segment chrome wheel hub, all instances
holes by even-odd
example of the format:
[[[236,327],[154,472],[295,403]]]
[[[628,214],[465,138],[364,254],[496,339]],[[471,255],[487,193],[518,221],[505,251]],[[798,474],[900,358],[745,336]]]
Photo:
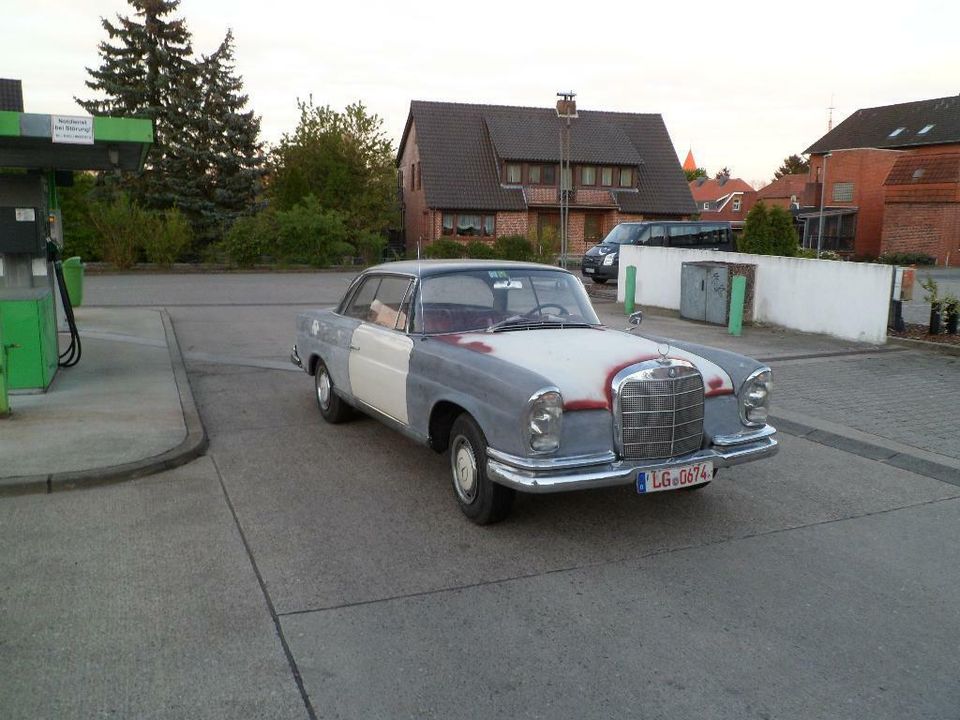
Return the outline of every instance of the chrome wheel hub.
[[[472,447],[467,439],[459,435],[453,442],[451,450],[451,465],[455,489],[460,499],[466,503],[471,503],[476,498],[478,483],[478,472],[476,458]]]
[[[329,376],[326,369],[322,369],[318,378],[316,386],[318,401],[322,408],[326,409],[329,407],[331,391],[331,384]]]

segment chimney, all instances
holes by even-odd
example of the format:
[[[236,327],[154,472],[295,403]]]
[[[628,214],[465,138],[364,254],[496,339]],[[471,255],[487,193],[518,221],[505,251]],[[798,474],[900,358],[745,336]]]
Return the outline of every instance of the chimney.
[[[20,80],[8,79],[0,78],[0,111],[4,111],[23,112],[23,105],[22,84]]]

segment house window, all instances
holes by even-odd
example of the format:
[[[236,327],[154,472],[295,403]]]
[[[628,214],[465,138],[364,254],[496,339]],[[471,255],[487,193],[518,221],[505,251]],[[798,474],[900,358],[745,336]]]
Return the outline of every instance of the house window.
[[[586,214],[584,218],[584,237],[585,241],[591,242],[600,240],[602,236],[602,216],[598,214]]]
[[[733,199],[733,203],[732,208],[733,212],[740,212],[741,208],[741,198],[738,197]]]
[[[495,214],[451,213],[444,212],[442,216],[441,234],[448,236],[458,235],[463,237],[486,236],[493,236],[495,232]]]
[[[506,168],[506,180],[507,184],[520,184],[522,180],[522,166],[518,163],[507,163]]]
[[[569,190],[573,189],[573,179],[572,177],[573,173],[572,168],[568,167],[564,167],[562,171],[562,190]]]
[[[833,185],[832,198],[834,202],[853,202],[853,182],[840,182]]]
[[[631,187],[633,184],[633,177],[632,168],[620,168],[620,172],[619,183],[620,187]]]
[[[709,201],[705,201],[704,203],[703,201],[703,210],[709,210],[710,206],[710,205]]]
[[[416,163],[411,163],[410,182],[410,189],[414,191],[415,187]]]
[[[404,187],[404,172],[401,167],[398,171],[398,186],[401,191]]]
[[[421,190],[422,162],[418,162],[416,166],[416,179],[415,177],[416,190]]]
[[[530,165],[528,168],[528,183],[530,184],[539,185],[541,182],[541,166],[537,165]]]
[[[601,170],[601,186],[609,187],[613,185],[613,168],[609,167],[603,167]]]
[[[899,127],[895,129],[887,136],[890,138],[896,137],[906,130],[906,128],[904,127]]]
[[[556,166],[552,165],[542,165],[542,184],[552,186],[556,184]]]
[[[929,132],[936,125],[932,124],[926,124],[922,129],[918,131],[917,135],[923,135]]]
[[[581,169],[581,184],[585,186],[592,186],[596,184],[596,167],[592,166],[583,166]]]

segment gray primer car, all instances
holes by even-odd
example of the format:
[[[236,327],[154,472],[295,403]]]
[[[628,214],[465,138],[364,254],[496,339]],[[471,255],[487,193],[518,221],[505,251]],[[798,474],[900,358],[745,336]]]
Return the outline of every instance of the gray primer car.
[[[297,339],[290,360],[314,377],[319,412],[330,422],[342,422],[357,408],[440,452],[450,450],[454,494],[464,513],[478,524],[497,521],[508,515],[515,491],[551,492],[625,484],[635,485],[639,493],[704,487],[720,468],[770,456],[777,452],[776,430],[766,423],[772,380],[769,368],[752,359],[725,351],[671,340],[653,339],[602,327],[579,280],[569,272],[545,265],[491,261],[406,261],[375,266],[359,274],[336,309],[307,311],[297,317]]]

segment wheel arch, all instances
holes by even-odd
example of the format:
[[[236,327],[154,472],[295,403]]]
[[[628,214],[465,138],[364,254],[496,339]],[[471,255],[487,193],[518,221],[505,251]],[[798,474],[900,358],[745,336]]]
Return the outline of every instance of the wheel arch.
[[[450,431],[455,420],[458,416],[464,413],[470,414],[466,408],[454,402],[447,400],[440,400],[434,404],[431,410],[428,427],[429,437],[429,445],[436,453],[442,453],[449,447]]]

